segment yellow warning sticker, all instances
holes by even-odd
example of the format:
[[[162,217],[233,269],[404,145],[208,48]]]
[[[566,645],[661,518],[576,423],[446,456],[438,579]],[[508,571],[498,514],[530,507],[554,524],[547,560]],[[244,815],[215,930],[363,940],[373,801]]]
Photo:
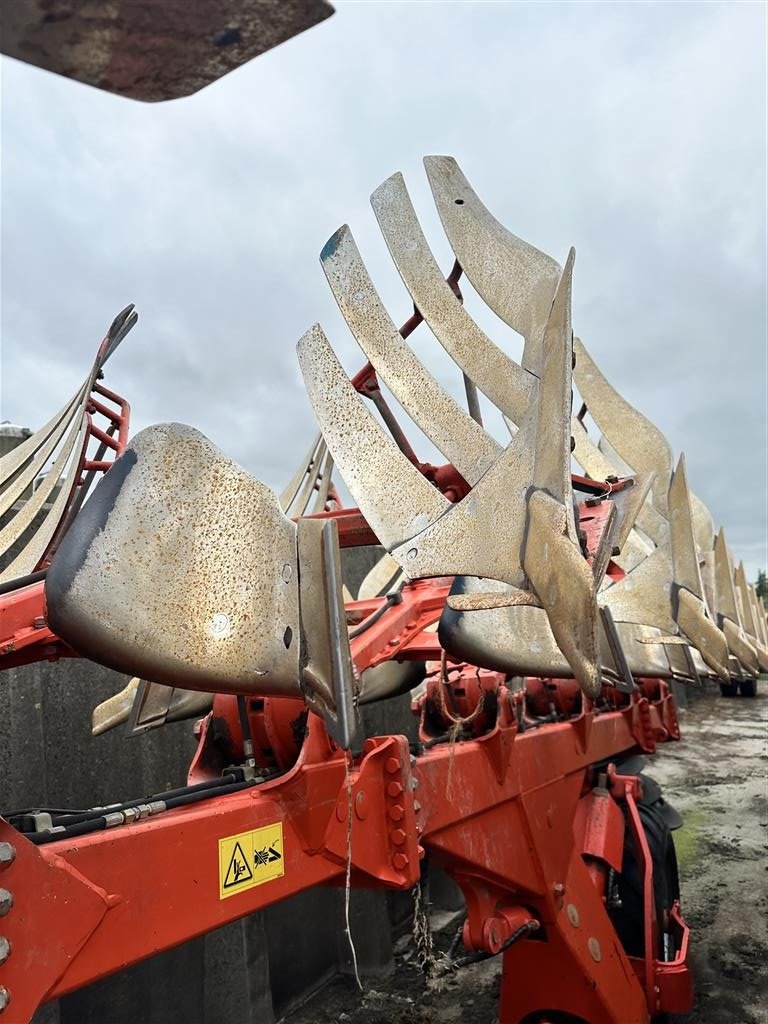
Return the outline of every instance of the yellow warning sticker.
[[[284,857],[282,823],[278,822],[255,830],[219,839],[219,878],[220,900],[284,875]]]

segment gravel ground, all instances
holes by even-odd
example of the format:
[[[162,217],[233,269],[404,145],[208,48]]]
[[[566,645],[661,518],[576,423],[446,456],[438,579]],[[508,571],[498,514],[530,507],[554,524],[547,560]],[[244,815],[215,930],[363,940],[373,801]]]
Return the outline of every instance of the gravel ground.
[[[724,699],[714,692],[699,697],[680,713],[683,742],[662,745],[647,770],[661,784],[668,800],[683,814],[686,823],[675,835],[681,874],[683,911],[693,931],[692,960],[697,1000],[691,1016],[675,1019],[674,1024],[768,1024],[768,729],[768,696],[764,681],[756,699]],[[339,978],[287,1019],[286,1024],[440,1024],[454,1022],[497,1024],[500,966],[496,960],[470,967],[444,981],[441,988],[427,988],[417,967],[410,937],[402,938],[395,949],[395,972],[384,981],[366,984],[362,995],[348,978]],[[437,947],[445,949],[455,926],[447,913],[433,919]]]

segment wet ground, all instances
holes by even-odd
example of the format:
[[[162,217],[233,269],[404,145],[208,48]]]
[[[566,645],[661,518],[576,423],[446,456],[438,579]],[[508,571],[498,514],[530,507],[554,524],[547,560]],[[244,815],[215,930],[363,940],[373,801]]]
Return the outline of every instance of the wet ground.
[[[661,784],[668,800],[683,814],[686,823],[675,835],[679,858],[684,913],[693,930],[692,962],[696,988],[696,1005],[691,1016],[675,1019],[674,1024],[768,1024],[768,682],[762,681],[757,699],[724,699],[714,692],[698,698],[680,712],[683,742],[662,745],[646,770]],[[394,973],[383,982],[365,983],[362,995],[348,979],[338,979],[289,1018],[285,1024],[432,1024],[454,1022],[466,1024],[497,1024],[500,965],[495,960],[469,967],[435,985],[426,986],[417,964],[411,936],[402,938],[396,948]],[[445,912],[433,920],[436,947],[446,949],[456,925]]]

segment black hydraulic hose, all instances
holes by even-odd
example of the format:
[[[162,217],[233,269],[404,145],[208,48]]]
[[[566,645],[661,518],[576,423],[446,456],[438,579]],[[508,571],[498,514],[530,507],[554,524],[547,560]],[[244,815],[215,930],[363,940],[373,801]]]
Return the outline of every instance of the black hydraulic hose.
[[[352,640],[366,631],[379,620],[392,605],[400,603],[403,600],[400,591],[395,591],[387,594],[381,606],[349,632],[349,639]]]
[[[106,813],[116,813],[138,805],[161,801],[168,805],[169,800],[189,794],[201,793],[211,790],[217,790],[230,784],[234,781],[242,781],[243,774],[241,769],[232,769],[219,778],[191,785],[165,791],[165,792],[122,802],[113,806],[91,809],[82,812],[57,816],[55,825],[71,826],[102,817]]]
[[[53,842],[68,840],[78,836],[119,826],[127,822],[119,821],[111,821],[107,819],[120,816],[120,812],[116,810],[101,815],[97,818],[69,825],[60,831],[51,831],[28,834],[24,837],[37,846]],[[204,791],[188,792],[184,795],[153,801],[160,806],[153,812],[149,812],[137,820],[142,820],[168,810],[197,803],[215,796],[222,796],[237,792],[255,785],[258,780],[247,780],[217,787],[211,791],[210,787]],[[125,810],[131,809],[126,805]]]
[[[47,569],[42,569],[21,577],[15,578],[0,584],[0,595],[25,587],[42,580],[47,576]]]

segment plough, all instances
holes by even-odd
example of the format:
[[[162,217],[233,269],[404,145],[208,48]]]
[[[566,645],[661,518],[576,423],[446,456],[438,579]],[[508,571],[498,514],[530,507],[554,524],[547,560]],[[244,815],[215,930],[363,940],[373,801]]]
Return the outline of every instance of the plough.
[[[80,811],[8,811],[0,824],[0,1011],[3,1020],[28,1021],[40,1004],[313,885],[381,887],[421,891],[431,866],[453,876],[464,896],[463,957],[429,955],[424,968],[434,974],[485,957],[502,957],[502,1024],[636,1024],[690,1009],[689,930],[683,919],[671,832],[681,821],[642,768],[659,743],[680,738],[670,683],[718,679],[724,693],[754,694],[755,678],[768,662],[765,616],[705,506],[688,488],[683,456],[675,466],[667,439],[611,387],[571,328],[572,249],[563,265],[512,234],[490,215],[452,158],[428,157],[426,172],[456,264],[444,277],[421,230],[402,176],[396,173],[372,194],[373,209],[415,311],[399,330],[384,307],[346,225],[321,250],[322,270],[366,361],[355,377],[346,375],[320,325],[311,327],[298,343],[299,364],[321,433],[280,497],[186,425],[157,424],[128,439],[128,404],[101,384],[102,366],[137,319],[131,306],[116,319],[83,386],[59,415],[2,460],[0,550],[16,546],[0,579],[0,665],[82,655],[132,676],[129,686],[94,710],[94,734],[127,722],[130,733],[193,717],[199,742],[184,788]],[[410,691],[419,740],[363,734],[359,706]],[[436,382],[406,340],[424,322],[463,374],[467,410]],[[462,303],[464,277],[495,314],[525,341],[519,365],[488,337]],[[377,544],[386,549],[353,598],[342,584],[340,549]],[[421,462],[385,394],[384,387],[447,461],[438,466]],[[484,423],[483,407],[492,409],[509,436],[500,442]],[[357,505],[344,508],[331,476],[336,468]],[[583,403],[572,417],[573,384]],[[19,501],[50,465],[32,497]],[[589,436],[587,412],[600,433]]]

